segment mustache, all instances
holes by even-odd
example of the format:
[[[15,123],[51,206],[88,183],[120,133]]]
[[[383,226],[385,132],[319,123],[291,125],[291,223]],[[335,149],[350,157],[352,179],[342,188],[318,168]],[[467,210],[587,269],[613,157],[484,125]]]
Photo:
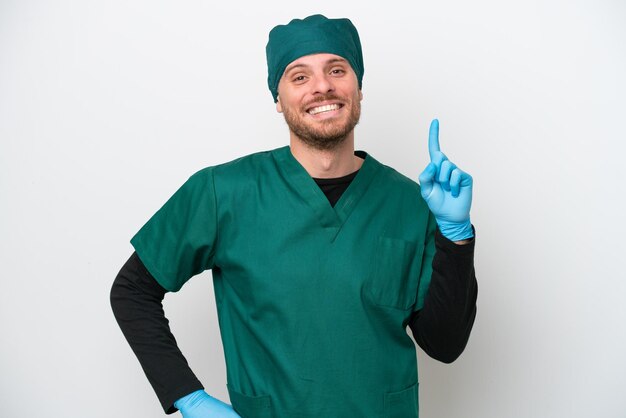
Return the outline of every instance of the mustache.
[[[320,96],[319,96],[305,104],[303,108],[307,108],[314,104],[319,103],[326,101],[335,100],[343,102],[345,102],[346,101],[342,98],[336,95],[331,93],[332,94],[327,94]]]

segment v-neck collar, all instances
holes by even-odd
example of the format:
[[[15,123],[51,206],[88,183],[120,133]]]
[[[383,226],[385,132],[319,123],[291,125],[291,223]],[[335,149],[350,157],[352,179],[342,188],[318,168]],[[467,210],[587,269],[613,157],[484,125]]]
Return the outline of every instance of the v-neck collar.
[[[380,166],[379,162],[366,153],[362,165],[357,174],[333,208],[321,189],[300,163],[294,157],[289,146],[285,146],[274,150],[273,154],[279,169],[285,180],[293,189],[311,208],[315,213],[322,227],[335,229],[332,240],[334,239],[362,196],[364,195]]]

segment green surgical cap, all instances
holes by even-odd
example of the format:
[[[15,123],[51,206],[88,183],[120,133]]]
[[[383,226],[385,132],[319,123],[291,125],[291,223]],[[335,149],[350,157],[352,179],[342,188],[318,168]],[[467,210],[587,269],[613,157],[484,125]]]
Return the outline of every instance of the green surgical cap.
[[[313,15],[302,20],[293,18],[287,25],[278,25],[271,30],[266,48],[268,71],[268,86],[276,103],[278,95],[278,85],[286,67],[295,60],[303,56],[318,53],[331,53],[342,57],[347,60],[356,74],[360,89],[362,85],[362,81],[364,70],[362,52],[359,36],[357,30],[350,20],[346,18],[338,19],[329,19],[322,15]]]

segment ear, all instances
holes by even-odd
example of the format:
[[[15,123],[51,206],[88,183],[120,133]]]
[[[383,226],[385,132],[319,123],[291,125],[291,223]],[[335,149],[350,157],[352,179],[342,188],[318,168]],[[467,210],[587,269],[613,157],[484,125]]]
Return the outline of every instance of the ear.
[[[359,89],[359,101],[362,101],[363,99],[363,94],[361,89]]]
[[[282,113],[283,112],[282,107],[280,100],[280,96],[278,96],[277,99],[276,105],[276,109],[278,113]]]

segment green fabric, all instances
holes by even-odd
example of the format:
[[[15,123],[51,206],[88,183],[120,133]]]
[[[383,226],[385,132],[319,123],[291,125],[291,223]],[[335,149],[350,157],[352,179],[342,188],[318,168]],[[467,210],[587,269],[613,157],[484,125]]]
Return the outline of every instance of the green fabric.
[[[271,30],[266,48],[268,71],[268,86],[276,103],[278,95],[278,85],[286,67],[295,60],[303,56],[318,53],[331,53],[345,58],[350,64],[357,76],[359,87],[361,89],[364,69],[361,45],[358,33],[355,27],[349,19],[329,19],[322,15],[313,15],[302,20],[294,19],[286,25],[278,25]]]
[[[391,417],[418,418],[418,378],[415,346],[405,329],[412,312],[421,310],[431,277],[436,224],[415,183],[367,154],[359,172],[333,208],[319,187],[292,155],[289,146],[274,150],[253,154],[228,163],[207,168],[193,175],[131,240],[139,256],[164,289],[176,291],[194,274],[212,268],[217,309],[227,368],[227,386],[234,409],[244,418]]]

